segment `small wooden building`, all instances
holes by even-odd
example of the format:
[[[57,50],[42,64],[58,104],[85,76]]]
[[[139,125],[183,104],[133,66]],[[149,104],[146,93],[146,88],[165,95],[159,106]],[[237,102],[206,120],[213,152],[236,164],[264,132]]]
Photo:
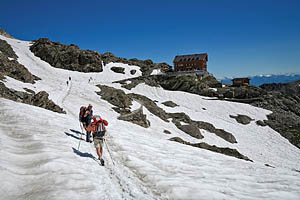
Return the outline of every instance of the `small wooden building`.
[[[232,79],[232,85],[235,86],[249,86],[250,84],[250,79],[248,78],[236,78]]]
[[[208,54],[206,53],[202,53],[204,54],[199,54],[185,55],[175,56],[173,63],[174,63],[174,71],[185,71],[198,70],[202,71],[207,72],[207,68]]]

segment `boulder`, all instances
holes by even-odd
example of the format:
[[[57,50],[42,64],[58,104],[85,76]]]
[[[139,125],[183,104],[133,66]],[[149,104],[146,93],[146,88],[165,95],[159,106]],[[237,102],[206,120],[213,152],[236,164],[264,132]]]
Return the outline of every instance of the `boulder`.
[[[130,70],[130,74],[133,75],[136,73],[136,70]]]
[[[242,115],[238,114],[237,116],[229,115],[230,117],[235,119],[237,122],[242,124],[245,125],[249,124],[253,119],[252,119],[249,117],[245,115]]]

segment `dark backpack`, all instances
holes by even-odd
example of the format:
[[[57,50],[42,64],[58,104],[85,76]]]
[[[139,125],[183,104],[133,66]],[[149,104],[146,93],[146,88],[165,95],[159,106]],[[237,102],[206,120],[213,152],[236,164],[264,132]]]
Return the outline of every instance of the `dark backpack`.
[[[82,120],[87,108],[85,106],[81,106],[80,108],[79,117],[80,122],[82,122]]]

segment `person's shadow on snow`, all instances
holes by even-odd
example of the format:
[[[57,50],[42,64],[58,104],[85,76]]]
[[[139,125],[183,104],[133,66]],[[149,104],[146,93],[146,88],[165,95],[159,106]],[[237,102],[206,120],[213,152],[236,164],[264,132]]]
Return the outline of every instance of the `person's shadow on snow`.
[[[84,139],[82,138],[78,138],[80,137],[75,136],[72,134],[65,132],[64,132],[66,135],[74,138],[78,140],[83,140],[84,142]]]
[[[80,134],[85,135],[85,134],[79,131],[72,129],[70,129],[70,131],[76,133],[76,134]]]
[[[78,150],[73,147],[72,148],[74,153],[82,157],[86,157],[94,159],[96,158],[90,153],[82,153],[82,152]]]

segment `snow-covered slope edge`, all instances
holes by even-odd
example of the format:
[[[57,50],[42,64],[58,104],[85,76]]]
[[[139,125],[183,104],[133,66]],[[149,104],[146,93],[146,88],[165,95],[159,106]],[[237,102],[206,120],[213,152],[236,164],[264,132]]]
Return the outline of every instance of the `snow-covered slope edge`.
[[[118,84],[112,84],[112,81],[129,78],[121,74],[115,74],[109,70],[109,65],[105,65],[103,73],[82,73],[56,69],[37,58],[28,50],[30,43],[1,37],[7,40],[19,57],[18,61],[26,67],[33,74],[38,76],[42,79],[30,87],[35,91],[45,90],[50,94],[50,98],[66,110],[67,114],[58,114],[39,108],[6,100],[0,99],[1,122],[0,131],[1,154],[0,165],[1,169],[0,176],[6,182],[0,186],[0,190],[4,194],[3,199],[100,199],[240,199],[299,199],[300,173],[291,169],[300,170],[300,152],[277,133],[267,127],[259,127],[254,123],[245,126],[236,123],[228,114],[246,114],[257,120],[266,118],[268,111],[247,105],[220,101],[211,101],[206,98],[181,92],[172,92],[140,84],[130,92],[141,94],[158,101],[158,105],[169,112],[185,112],[193,119],[206,121],[211,123],[218,128],[222,128],[231,132],[237,138],[238,144],[231,144],[207,132],[201,130],[207,143],[236,148],[255,162],[253,163],[169,141],[170,137],[179,136],[191,142],[197,142],[202,140],[195,139],[178,130],[174,124],[165,122],[152,114],[144,107],[144,112],[152,125],[146,129],[128,122],[117,120],[118,114],[111,109],[112,105],[102,99],[94,92],[100,90],[94,85],[103,84],[122,89],[127,93],[129,92]],[[77,118],[77,113],[80,106],[91,103],[95,106],[93,111],[109,121],[107,141],[116,165],[112,165],[108,152],[103,152],[107,164],[105,168],[99,166],[92,158],[95,153],[92,145],[82,141],[80,151],[76,150],[81,136],[77,132],[80,128]],[[21,82],[8,80],[5,84],[16,89],[23,87]],[[160,103],[167,100],[171,100],[180,106],[174,108],[169,108]],[[73,77],[71,83],[67,86],[65,82],[69,76]],[[162,133],[164,129],[170,130],[172,134],[166,135]],[[266,162],[276,168],[265,166]],[[93,82],[88,82],[89,77],[93,77]],[[140,107],[136,101],[135,108]],[[133,67],[120,64],[124,67]]]

